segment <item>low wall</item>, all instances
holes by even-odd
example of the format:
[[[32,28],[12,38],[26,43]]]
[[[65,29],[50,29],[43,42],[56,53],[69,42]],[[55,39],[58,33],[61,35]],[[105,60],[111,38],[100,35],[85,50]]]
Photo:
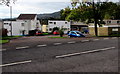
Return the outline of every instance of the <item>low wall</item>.
[[[108,27],[99,27],[97,28],[98,32],[98,36],[103,36],[108,35]],[[95,28],[93,27],[89,27],[89,33],[91,36],[95,36]]]

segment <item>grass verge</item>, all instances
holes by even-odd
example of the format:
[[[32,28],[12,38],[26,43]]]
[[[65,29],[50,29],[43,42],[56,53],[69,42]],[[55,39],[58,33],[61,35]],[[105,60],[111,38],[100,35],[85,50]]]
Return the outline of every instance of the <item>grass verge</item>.
[[[0,39],[5,40],[7,40],[15,38],[21,37],[23,36],[8,36],[4,37],[0,38]]]
[[[66,37],[47,37],[50,38],[68,38]]]
[[[0,44],[8,43],[10,41],[8,40],[0,40]]]

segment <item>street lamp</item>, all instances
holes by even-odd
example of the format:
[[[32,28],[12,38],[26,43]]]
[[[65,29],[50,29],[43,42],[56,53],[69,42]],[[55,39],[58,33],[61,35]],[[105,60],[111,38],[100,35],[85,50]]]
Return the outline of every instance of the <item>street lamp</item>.
[[[10,20],[11,18],[10,23],[11,35],[12,37],[12,6],[10,6]]]

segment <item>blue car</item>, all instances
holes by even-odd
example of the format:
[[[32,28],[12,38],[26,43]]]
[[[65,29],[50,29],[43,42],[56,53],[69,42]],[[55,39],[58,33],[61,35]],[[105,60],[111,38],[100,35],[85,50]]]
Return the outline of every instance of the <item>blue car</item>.
[[[79,31],[69,31],[68,36],[71,37],[86,37]]]

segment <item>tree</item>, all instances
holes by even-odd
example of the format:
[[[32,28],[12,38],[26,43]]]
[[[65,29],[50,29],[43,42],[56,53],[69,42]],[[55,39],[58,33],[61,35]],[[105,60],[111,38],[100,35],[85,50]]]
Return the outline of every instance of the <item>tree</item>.
[[[4,4],[4,5],[8,6],[12,3],[16,3],[14,2],[18,0],[1,0],[0,3],[0,4]]]
[[[66,7],[65,9],[60,11],[61,13],[61,19],[64,20],[65,20],[65,18],[69,15],[71,11],[70,7]]]
[[[60,37],[63,37],[64,33],[63,29],[60,29],[59,32]]]

